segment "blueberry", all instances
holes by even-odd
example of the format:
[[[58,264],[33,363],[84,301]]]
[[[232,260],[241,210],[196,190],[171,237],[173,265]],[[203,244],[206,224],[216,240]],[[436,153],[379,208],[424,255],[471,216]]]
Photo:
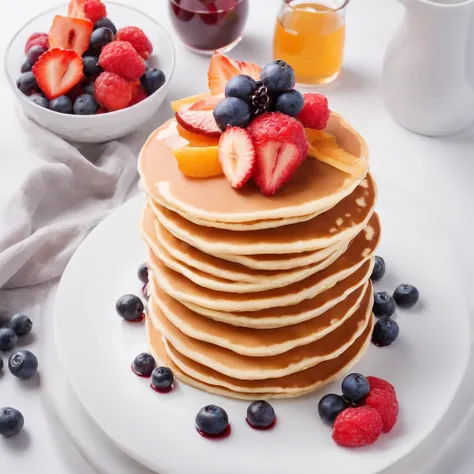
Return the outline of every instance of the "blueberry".
[[[411,307],[416,304],[419,298],[419,292],[417,288],[412,285],[408,284],[401,284],[394,290],[393,297],[397,305],[403,307],[407,308]]]
[[[32,65],[34,65],[42,54],[46,52],[46,49],[40,46],[36,45],[37,46],[32,46],[29,50],[27,56],[27,61]]]
[[[16,82],[17,87],[22,93],[26,95],[30,95],[36,92],[40,92],[40,90],[35,77],[32,71],[28,71],[21,74],[18,78]]]
[[[8,327],[15,332],[17,336],[24,336],[28,334],[31,330],[33,324],[31,320],[27,315],[19,313],[12,316],[12,317],[8,323]]]
[[[0,371],[2,371],[4,367],[4,363],[2,358],[0,356]]]
[[[318,407],[318,411],[321,418],[326,424],[332,425],[334,422],[338,414],[348,407],[348,403],[346,401],[342,396],[335,394],[326,394],[319,402]]]
[[[104,17],[104,18],[98,20],[94,25],[94,30],[105,27],[109,29],[113,32],[114,36],[117,32],[117,29],[113,23],[109,18]]]
[[[395,301],[392,296],[387,293],[388,292],[382,291],[384,292],[376,292],[374,295],[373,312],[376,317],[387,317],[391,316],[395,312],[396,306]]]
[[[158,367],[153,370],[151,375],[152,379],[151,380],[151,384],[156,388],[162,390],[166,390],[170,388],[173,384],[174,378],[172,371],[167,367]]]
[[[35,104],[45,108],[49,108],[50,106],[50,102],[44,95],[37,93],[34,94],[30,95],[28,99]]]
[[[25,60],[22,65],[20,70],[21,70],[22,73],[29,71],[31,71],[33,65],[27,60]]]
[[[138,374],[147,377],[151,375],[156,366],[155,360],[150,354],[146,353],[141,353],[135,358],[132,364],[133,371]]]
[[[89,48],[89,49],[85,51],[82,55],[83,58],[90,56],[98,58],[100,56],[101,50],[99,49],[95,49]]]
[[[89,81],[83,88],[85,93],[90,95],[94,96],[94,83],[93,81]]]
[[[13,408],[9,407],[4,407],[0,409],[0,433],[3,437],[8,438],[14,436],[19,433],[22,429],[24,425],[24,418],[22,414],[17,410]]]
[[[148,268],[146,263],[143,263],[138,269],[138,277],[141,282],[145,284],[148,283]]]
[[[373,270],[371,276],[372,281],[377,281],[381,279],[384,275],[386,270],[385,263],[384,259],[383,258],[379,256],[375,256],[375,260]]]
[[[247,410],[247,419],[251,426],[258,428],[268,428],[274,423],[275,419],[275,413],[273,408],[271,404],[265,401],[261,400],[260,401],[256,401],[250,404]]]
[[[99,107],[98,103],[92,95],[88,94],[82,94],[76,99],[74,103],[73,110],[76,115],[92,115],[96,113]]]
[[[165,74],[161,70],[152,68],[145,71],[144,75],[140,79],[141,84],[147,94],[150,95],[162,87],[166,80]]]
[[[50,106],[51,110],[55,111],[55,112],[67,114],[72,114],[73,110],[73,107],[72,102],[70,98],[64,95],[58,97],[50,102]]]
[[[342,386],[342,392],[345,398],[352,402],[357,403],[369,394],[370,388],[368,380],[362,375],[358,373],[353,373],[348,375],[343,379]]]
[[[84,56],[83,59],[83,71],[86,76],[93,77],[97,76],[103,72],[103,69],[98,63],[99,60],[98,57],[90,56]]]
[[[245,101],[250,103],[251,97],[257,89],[257,84],[254,79],[247,75],[239,75],[235,76],[228,81],[225,88],[225,97],[234,97],[239,98]]]
[[[126,294],[118,299],[116,303],[116,310],[120,316],[126,320],[131,321],[135,320],[141,317],[144,310],[144,306],[142,300],[138,296],[130,294]]]
[[[94,30],[91,35],[90,40],[90,47],[93,49],[102,49],[106,45],[114,40],[114,34],[112,30],[106,27],[101,27]]]
[[[249,105],[241,99],[233,97],[228,97],[219,102],[213,111],[213,115],[217,124],[222,131],[229,127],[235,126],[242,127],[246,127],[249,123],[251,119],[251,113]]]
[[[8,362],[8,366],[11,373],[16,377],[20,379],[25,380],[30,378],[37,372],[38,366],[38,360],[36,356],[31,352],[27,350],[19,350],[11,355]]]
[[[199,410],[196,416],[195,421],[196,428],[205,434],[210,435],[219,435],[228,427],[228,415],[224,409],[215,405],[207,405]]]
[[[18,338],[16,334],[12,329],[8,328],[4,328],[0,329],[0,351],[8,351],[12,349],[17,343]]]
[[[376,323],[372,335],[372,342],[377,346],[382,347],[387,346],[393,343],[397,338],[399,334],[399,327],[397,323],[392,319],[388,317],[381,317]]]
[[[290,90],[292,91],[285,92],[278,96],[275,102],[274,107],[275,111],[294,117],[302,111],[304,104],[304,97],[299,91],[295,90]]]
[[[269,62],[262,70],[261,75],[261,79],[270,92],[279,93],[293,89],[295,84],[295,74],[293,68],[284,61],[280,60]]]

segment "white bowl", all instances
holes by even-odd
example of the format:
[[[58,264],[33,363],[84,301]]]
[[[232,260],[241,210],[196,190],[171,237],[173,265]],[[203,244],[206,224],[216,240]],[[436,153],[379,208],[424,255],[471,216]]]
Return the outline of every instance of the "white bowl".
[[[108,16],[118,29],[127,26],[137,26],[143,29],[153,45],[153,55],[150,59],[150,66],[160,68],[166,76],[166,82],[160,89],[138,104],[118,111],[95,115],[82,116],[58,113],[34,104],[16,87],[16,81],[20,73],[20,68],[25,59],[24,46],[29,36],[35,32],[48,32],[54,16],[58,15],[67,15],[67,5],[65,4],[42,13],[31,20],[19,30],[8,45],[4,58],[4,68],[8,81],[22,108],[27,116],[45,128],[70,141],[91,143],[108,141],[130,134],[151,118],[164,101],[175,66],[175,49],[171,38],[165,29],[151,17],[134,8],[113,2],[106,2]]]

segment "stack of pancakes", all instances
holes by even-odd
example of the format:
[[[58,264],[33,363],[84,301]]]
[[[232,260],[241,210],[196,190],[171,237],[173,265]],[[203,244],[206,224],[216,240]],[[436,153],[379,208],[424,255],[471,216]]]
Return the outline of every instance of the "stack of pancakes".
[[[373,293],[370,281],[374,252],[380,237],[379,218],[375,212],[376,188],[370,173],[360,180],[312,158],[305,160],[290,181],[274,197],[264,197],[251,182],[238,192],[231,188],[223,176],[205,179],[189,179],[179,171],[171,149],[179,139],[176,122],[172,120],[153,133],[142,150],[139,161],[142,188],[148,197],[140,225],[148,249],[147,260],[150,278],[147,331],[151,352],[160,363],[171,368],[178,379],[190,385],[215,393],[242,399],[292,397],[307,393],[342,375],[363,355],[371,338]],[[336,135],[340,147],[357,156],[365,156],[367,150],[364,141],[340,116],[333,114],[326,130]]]

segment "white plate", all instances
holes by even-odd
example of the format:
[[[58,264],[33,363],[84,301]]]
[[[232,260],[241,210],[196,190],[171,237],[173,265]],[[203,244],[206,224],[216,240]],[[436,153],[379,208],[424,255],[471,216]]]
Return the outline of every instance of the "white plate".
[[[137,378],[130,370],[130,364],[136,354],[146,349],[144,325],[124,323],[114,312],[115,300],[124,293],[140,291],[140,285],[136,277],[137,266],[144,260],[145,250],[138,233],[137,224],[143,200],[137,197],[114,213],[93,231],[73,257],[59,286],[55,308],[56,343],[69,380],[85,409],[104,431],[123,451],[160,474],[187,474],[191,472],[211,474],[274,474],[330,472],[334,474],[373,474],[392,464],[415,448],[434,428],[448,408],[461,382],[469,357],[469,319],[464,300],[455,277],[463,278],[456,253],[442,226],[423,204],[414,200],[389,183],[379,181],[380,191],[379,209],[383,228],[383,241],[378,253],[384,256],[389,270],[377,288],[391,291],[400,282],[414,283],[423,295],[415,310],[397,312],[401,333],[396,343],[388,348],[372,348],[355,370],[389,379],[396,387],[401,408],[400,420],[395,429],[372,446],[360,449],[341,449],[332,442],[330,429],[321,422],[317,414],[317,402],[324,392],[339,390],[339,382],[309,397],[272,402],[279,418],[276,428],[268,433],[250,430],[245,421],[247,403],[211,395],[178,383],[174,391],[165,395],[156,394],[148,386],[149,381]],[[219,404],[227,410],[232,426],[232,434],[227,440],[209,441],[199,436],[194,429],[194,418],[199,408],[209,403]]]

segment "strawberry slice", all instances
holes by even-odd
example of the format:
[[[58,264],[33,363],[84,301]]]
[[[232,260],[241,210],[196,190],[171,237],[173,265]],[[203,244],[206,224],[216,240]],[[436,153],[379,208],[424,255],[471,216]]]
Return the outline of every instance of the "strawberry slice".
[[[49,32],[49,41],[51,48],[59,48],[73,50],[80,56],[88,49],[91,35],[93,30],[93,24],[90,20],[79,18],[66,17],[58,15],[53,18],[53,22]]]
[[[51,100],[67,93],[77,84],[80,82],[83,76],[83,64],[82,59],[75,51],[55,48],[49,50],[42,55],[40,57],[33,67],[33,72],[39,86],[45,95]]]
[[[230,185],[235,189],[239,189],[249,180],[253,173],[256,161],[255,149],[250,134],[245,130],[239,127],[230,127],[221,136],[219,142],[219,160],[223,171]]]
[[[222,100],[222,97],[215,97],[211,96],[207,98],[199,101],[188,108],[183,109],[176,113],[176,119],[181,126],[190,132],[196,133],[208,136],[220,136],[221,131],[217,125],[213,115],[213,110],[217,104]]]
[[[274,194],[289,180],[306,157],[308,146],[303,125],[293,117],[276,112],[272,112],[261,115],[253,120],[247,129],[252,137],[256,153],[256,162],[253,175],[253,179],[264,195],[269,196]]]
[[[70,0],[69,4],[68,5],[68,16],[70,17],[81,18],[85,18],[84,5],[85,4],[87,0]]]
[[[242,74],[246,74],[252,77],[256,80],[260,79],[261,68],[257,64],[251,63],[247,63],[243,61],[238,61],[231,59],[226,56],[215,52],[211,59],[208,72],[208,84],[211,94],[215,95],[224,92],[226,83],[234,76]]]

